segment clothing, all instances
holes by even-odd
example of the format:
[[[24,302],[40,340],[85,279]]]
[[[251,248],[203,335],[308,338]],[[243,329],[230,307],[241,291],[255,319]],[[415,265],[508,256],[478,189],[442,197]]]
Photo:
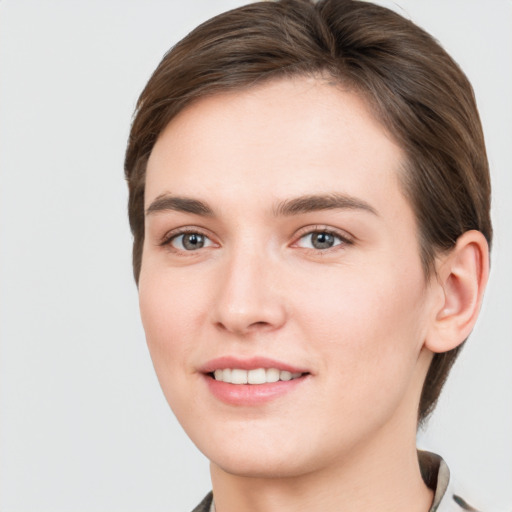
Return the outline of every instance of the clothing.
[[[422,477],[427,485],[434,491],[434,500],[429,512],[455,512],[468,511],[479,512],[469,505],[460,497],[455,492],[450,481],[450,472],[444,460],[436,454],[424,451],[418,451],[418,455]],[[196,508],[191,512],[215,512],[212,493],[210,492]]]
[[[447,465],[441,457],[433,453],[425,451],[418,451],[418,455],[421,473],[424,480],[428,487],[434,491],[434,497],[433,504],[429,512],[459,512],[464,510],[469,511],[478,512],[478,510],[472,507],[456,493],[450,480],[450,472]]]

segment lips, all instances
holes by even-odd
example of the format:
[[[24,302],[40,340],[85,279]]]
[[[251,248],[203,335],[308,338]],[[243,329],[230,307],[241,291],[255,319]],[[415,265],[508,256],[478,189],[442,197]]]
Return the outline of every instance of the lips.
[[[310,373],[307,369],[297,367],[271,359],[259,357],[247,359],[241,359],[228,356],[211,360],[200,369],[205,378],[211,393],[218,399],[231,405],[257,405],[272,400],[290,392],[307,379]]]
[[[265,357],[238,358],[231,356],[224,356],[211,360],[198,369],[200,372],[206,374],[213,374],[217,370],[224,370],[228,369],[235,370],[244,370],[249,371],[265,369],[266,370],[278,370],[281,377],[281,372],[287,372],[291,374],[298,374],[311,373],[307,368],[294,366],[277,360]],[[283,373],[284,378],[281,380],[286,380],[286,373]]]

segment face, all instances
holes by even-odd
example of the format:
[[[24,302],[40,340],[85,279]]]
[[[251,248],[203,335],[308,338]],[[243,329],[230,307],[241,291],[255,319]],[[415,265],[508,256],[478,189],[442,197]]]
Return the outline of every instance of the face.
[[[401,150],[370,113],[364,101],[354,93],[312,78],[271,82],[243,91],[203,98],[179,114],[161,134],[148,161],[145,202],[146,234],[139,286],[141,314],[153,362],[165,396],[185,431],[215,466],[231,473],[258,476],[294,475],[330,467],[361,455],[362,451],[415,437],[417,403],[426,368],[422,347],[428,329],[430,296],[421,265],[416,223],[410,206],[400,190],[399,173],[405,159]]]

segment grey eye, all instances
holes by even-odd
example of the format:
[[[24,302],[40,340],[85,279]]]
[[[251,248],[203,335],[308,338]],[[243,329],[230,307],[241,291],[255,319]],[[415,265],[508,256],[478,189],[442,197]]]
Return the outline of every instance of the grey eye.
[[[319,250],[328,249],[341,244],[343,240],[338,236],[332,233],[327,232],[323,231],[316,231],[307,234],[301,237],[299,241],[299,246],[306,248],[311,248]]]
[[[318,249],[325,249],[334,246],[335,242],[335,237],[329,233],[321,232],[319,233],[313,233],[311,236],[311,240],[312,246]]]
[[[209,239],[203,235],[199,233],[185,233],[174,237],[171,243],[176,249],[187,251],[192,251],[197,250],[209,245]]]

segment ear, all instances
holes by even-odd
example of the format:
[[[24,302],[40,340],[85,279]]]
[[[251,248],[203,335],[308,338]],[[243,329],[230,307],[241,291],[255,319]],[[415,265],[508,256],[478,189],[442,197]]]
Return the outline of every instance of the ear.
[[[446,352],[460,345],[469,335],[475,324],[480,308],[489,272],[489,251],[487,242],[483,234],[479,231],[471,230],[460,236],[454,248],[439,258],[436,262],[436,274],[433,285],[439,292],[439,298],[434,307],[431,326],[425,341],[425,347],[435,353]]]

